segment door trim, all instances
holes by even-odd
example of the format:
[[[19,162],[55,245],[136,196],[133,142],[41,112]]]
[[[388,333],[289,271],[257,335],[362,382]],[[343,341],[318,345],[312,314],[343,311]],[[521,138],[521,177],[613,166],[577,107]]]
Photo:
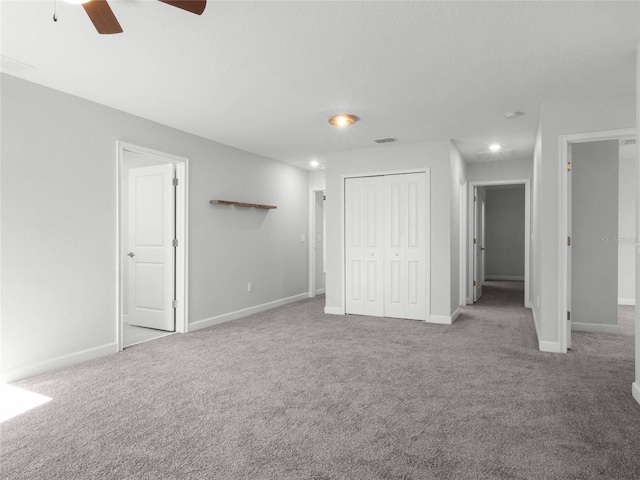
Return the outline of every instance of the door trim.
[[[179,241],[176,250],[175,281],[176,297],[177,303],[175,325],[176,333],[188,333],[188,177],[189,159],[121,141],[116,141],[116,181],[117,185],[116,260],[117,281],[116,296],[117,305],[116,316],[116,327],[117,351],[123,351],[123,332],[124,290],[124,254],[125,250],[121,236],[123,216],[122,212],[125,207],[122,203],[123,183],[122,174],[124,170],[124,152],[127,151],[152,157],[156,157],[164,162],[168,161],[175,166],[178,183],[176,194],[176,234]]]
[[[356,178],[378,176],[410,174],[413,173],[426,173],[426,179],[427,194],[426,199],[427,203],[426,218],[426,238],[431,239],[431,167],[423,167],[425,168],[401,169],[385,170],[344,174],[340,176],[341,180],[340,195],[340,217],[339,221],[340,229],[340,268],[341,290],[341,306],[339,309],[335,307],[329,308],[325,307],[325,313],[342,315],[346,315],[346,267],[345,263],[346,259],[346,249],[345,244],[346,240],[345,219],[345,182],[347,178]],[[427,322],[431,322],[431,263],[431,243],[429,239],[429,247],[426,252],[425,262],[429,269],[426,276],[426,286]]]
[[[559,203],[560,207],[559,224],[559,230],[560,234],[558,239],[559,251],[558,273],[560,294],[557,315],[557,325],[560,342],[560,353],[566,353],[569,341],[566,328],[568,284],[567,246],[568,228],[568,175],[566,166],[569,158],[569,148],[570,144],[606,140],[613,140],[625,137],[636,137],[636,128],[621,129],[587,132],[563,135],[559,135],[559,170],[558,174],[559,184]]]
[[[527,309],[532,307],[530,296],[530,271],[531,209],[531,202],[530,191],[531,179],[515,178],[517,179],[472,181],[468,181],[468,205],[467,203],[468,219],[467,254],[469,259],[473,258],[473,223],[475,215],[473,202],[474,194],[476,187],[502,185],[525,185],[525,261],[524,284],[525,288],[524,301],[524,305]],[[469,260],[467,268],[467,300],[468,304],[473,304],[473,262]]]
[[[309,189],[308,236],[308,298],[314,298],[318,293],[316,287],[316,249],[317,243],[316,234],[316,194],[319,192],[325,192],[326,188]],[[323,250],[325,247],[325,242],[323,237]]]

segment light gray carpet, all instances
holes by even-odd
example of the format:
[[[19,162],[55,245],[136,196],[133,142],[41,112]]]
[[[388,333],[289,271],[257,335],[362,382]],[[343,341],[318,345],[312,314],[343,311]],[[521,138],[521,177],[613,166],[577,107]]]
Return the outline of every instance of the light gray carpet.
[[[633,377],[633,336],[574,333],[574,350],[567,355],[538,353],[530,313],[521,307],[522,287],[518,282],[493,282],[478,305],[466,308],[454,326],[432,325],[414,321],[351,316],[324,316],[322,299],[304,301],[186,335],[173,335],[130,348],[121,353],[15,384],[53,398],[50,402],[2,425],[1,476],[10,479],[612,479],[640,478],[640,407],[629,394]]]

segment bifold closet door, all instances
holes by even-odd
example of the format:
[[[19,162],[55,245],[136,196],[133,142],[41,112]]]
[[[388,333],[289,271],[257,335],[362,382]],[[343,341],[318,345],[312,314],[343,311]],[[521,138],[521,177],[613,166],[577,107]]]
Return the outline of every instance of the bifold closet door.
[[[427,272],[426,257],[427,247],[426,226],[427,221],[426,208],[426,173],[416,173],[414,174],[390,175],[385,177],[385,270],[385,290],[384,316],[421,320],[427,320]]]
[[[345,179],[345,240],[346,276],[345,280],[346,298],[345,313],[427,320],[427,303],[427,254],[428,248],[427,227],[426,173],[418,173]]]
[[[384,289],[383,262],[384,242],[383,238],[384,204],[384,176],[373,177],[351,178],[345,179],[345,212],[346,300],[346,313],[379,316],[384,316]]]

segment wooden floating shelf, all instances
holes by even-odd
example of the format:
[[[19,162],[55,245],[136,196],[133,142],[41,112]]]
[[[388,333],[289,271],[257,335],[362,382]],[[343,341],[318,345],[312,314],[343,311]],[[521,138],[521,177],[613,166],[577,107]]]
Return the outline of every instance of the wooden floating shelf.
[[[210,204],[228,205],[242,207],[250,208],[269,209],[276,209],[277,206],[270,205],[258,204],[239,202],[223,200],[210,200]]]

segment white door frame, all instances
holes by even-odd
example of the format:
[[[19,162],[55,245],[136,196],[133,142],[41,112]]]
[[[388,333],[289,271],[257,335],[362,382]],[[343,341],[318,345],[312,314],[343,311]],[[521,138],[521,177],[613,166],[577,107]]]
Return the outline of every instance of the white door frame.
[[[427,189],[429,193],[426,200],[428,204],[426,215],[426,238],[429,239],[429,248],[427,249],[425,261],[429,269],[426,278],[426,287],[427,317],[430,322],[431,314],[431,209],[432,204],[430,199],[431,185],[430,167],[405,169],[386,170],[345,174],[341,175],[340,200],[340,266],[341,292],[341,307],[339,312],[337,308],[329,311],[325,308],[325,313],[340,314],[345,316],[346,308],[346,286],[345,282],[346,274],[346,270],[345,261],[346,257],[345,250],[346,233],[345,226],[345,182],[347,178],[352,178],[419,173],[425,173],[427,177]]]
[[[169,162],[175,165],[178,182],[176,193],[176,231],[178,242],[176,249],[175,282],[177,305],[175,327],[177,333],[186,333],[188,329],[188,236],[188,159],[186,158],[119,141],[117,141],[117,221],[116,230],[117,262],[116,266],[118,279],[116,295],[117,301],[116,322],[117,344],[117,350],[122,351],[124,347],[123,336],[124,263],[125,259],[125,246],[121,237],[123,216],[123,209],[128,207],[122,203],[123,183],[122,174],[124,171],[124,152],[126,151],[158,158],[164,162]]]
[[[532,307],[530,299],[530,228],[531,215],[530,188],[531,180],[527,179],[515,178],[517,179],[495,180],[468,181],[468,202],[467,206],[468,216],[467,258],[472,259],[474,254],[473,249],[473,242],[474,228],[473,223],[475,215],[473,202],[475,189],[477,187],[481,187],[501,185],[525,185],[525,261],[524,284],[525,289],[524,296],[524,305],[527,309]],[[469,260],[467,270],[467,304],[473,304],[473,262]]]
[[[461,175],[459,178],[459,203],[458,207],[459,211],[459,286],[460,306],[466,306],[468,302],[467,301],[467,250],[465,247],[466,242],[468,221],[467,219],[468,213],[466,208],[467,204],[468,190],[466,186],[467,182]]]
[[[567,319],[568,271],[568,254],[567,249],[568,227],[568,178],[567,167],[570,144],[606,140],[614,140],[626,137],[636,137],[636,128],[620,129],[578,133],[559,136],[559,199],[560,210],[559,223],[559,254],[558,273],[560,293],[558,313],[558,326],[560,342],[560,353],[566,353],[569,341],[566,326]]]
[[[325,192],[325,188],[309,189],[309,213],[308,217],[309,221],[308,226],[308,297],[313,299],[316,295],[316,257],[317,253],[315,249],[317,244],[316,237],[316,196],[317,192]],[[324,238],[323,240],[323,250],[324,248]]]

